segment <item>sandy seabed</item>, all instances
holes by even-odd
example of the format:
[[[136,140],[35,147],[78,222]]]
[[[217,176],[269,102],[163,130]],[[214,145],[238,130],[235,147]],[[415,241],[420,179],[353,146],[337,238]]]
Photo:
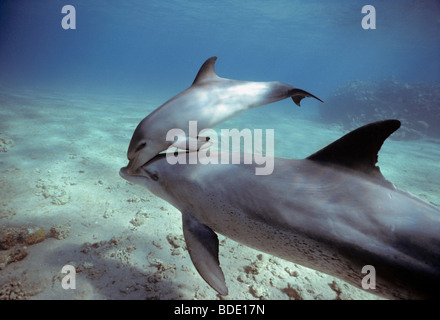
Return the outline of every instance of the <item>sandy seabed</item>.
[[[188,255],[182,233],[180,212],[142,187],[133,185],[119,177],[119,169],[127,164],[126,152],[133,130],[141,119],[161,103],[108,97],[37,93],[32,91],[0,92],[0,299],[309,299],[381,299],[375,295],[363,291],[335,278],[248,248],[220,235],[220,259],[229,289],[229,296],[222,297],[209,287],[196,271]],[[304,158],[346,133],[340,127],[327,125],[305,117],[297,107],[281,112],[276,104],[248,112],[222,125],[222,128],[258,128],[275,128],[275,151],[277,156],[289,158]],[[440,179],[440,141],[425,139],[410,142],[386,140],[379,157],[379,164],[384,175],[399,187],[439,206],[438,183]],[[76,271],[76,289],[63,289],[62,280],[66,275],[61,272],[64,265],[73,265]]]

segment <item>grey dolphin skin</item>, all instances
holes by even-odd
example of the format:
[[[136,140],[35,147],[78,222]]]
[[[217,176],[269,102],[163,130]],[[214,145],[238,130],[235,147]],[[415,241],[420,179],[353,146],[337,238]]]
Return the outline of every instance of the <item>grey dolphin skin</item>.
[[[139,169],[136,175],[129,175],[126,168],[120,169],[120,175],[127,180],[145,187],[180,210],[182,214],[184,236],[192,262],[205,281],[221,295],[229,294],[218,257],[219,244],[216,232],[250,247],[339,278],[361,289],[362,279],[367,275],[361,272],[364,266],[374,266],[376,276],[375,289],[369,289],[371,293],[391,299],[439,298],[440,278],[440,209],[406,192],[399,190],[382,176],[377,164],[378,152],[386,138],[401,126],[398,120],[386,120],[369,124],[355,130],[305,159],[275,159],[274,173],[266,176],[254,175],[255,164],[216,164],[169,165],[165,154],[161,154]]]
[[[174,141],[166,141],[166,133],[173,128],[186,129],[189,121],[198,121],[199,128],[211,128],[227,120],[237,116],[246,110],[282,100],[289,97],[299,106],[302,99],[306,97],[312,97],[322,102],[319,98],[305,91],[284,83],[276,81],[268,82],[257,82],[233,80],[217,77],[214,68],[217,57],[211,57],[201,67],[192,85],[187,89],[169,100],[159,107],[140,122],[134,132],[128,148],[127,157],[129,161],[128,172],[133,172],[146,163],[160,152],[165,150],[172,145]],[[189,137],[193,139],[198,139],[198,137]]]

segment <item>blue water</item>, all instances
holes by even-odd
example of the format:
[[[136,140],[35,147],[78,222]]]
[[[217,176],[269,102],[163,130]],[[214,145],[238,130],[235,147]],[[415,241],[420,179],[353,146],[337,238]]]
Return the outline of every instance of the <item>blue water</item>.
[[[293,1],[165,1],[41,0],[37,1],[15,0],[2,0],[0,6],[0,86],[12,87],[127,95],[167,99],[189,86],[203,61],[213,55],[218,56],[217,73],[226,78],[261,81],[279,80],[307,90],[324,99],[338,87],[353,79],[374,81],[392,76],[403,82],[440,82],[440,4],[437,0],[415,1],[410,0],[388,1]],[[368,3],[376,8],[376,30],[364,30],[361,25],[362,7]],[[76,12],[76,30],[64,30],[61,25],[62,16],[61,10],[64,5],[74,5]]]

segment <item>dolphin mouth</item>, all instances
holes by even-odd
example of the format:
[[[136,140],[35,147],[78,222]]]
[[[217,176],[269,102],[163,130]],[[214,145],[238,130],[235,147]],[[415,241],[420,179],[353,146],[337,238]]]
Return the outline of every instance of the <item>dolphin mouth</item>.
[[[143,176],[142,173],[142,167],[139,168],[134,171],[132,170],[130,170],[129,166],[125,166],[127,167],[122,167],[119,172],[120,176],[126,180],[128,180],[131,178],[129,177]]]
[[[142,176],[143,167],[139,167],[138,169],[134,170],[132,170],[128,164],[126,167],[122,167],[119,172],[120,176],[125,179],[127,180],[131,177],[140,176]]]
[[[162,153],[159,153],[155,156],[144,163],[144,164],[136,166],[136,165],[139,161],[137,156],[131,159],[130,158],[128,165],[124,168],[126,168],[126,173],[130,175],[140,175],[138,174],[141,169],[155,161],[163,158],[166,157],[166,152]]]
[[[166,157],[166,153],[160,153],[158,154],[146,162],[133,172],[129,168],[128,172],[129,174],[136,175],[136,173],[138,173],[143,170],[147,172],[148,172],[147,168],[145,168],[154,162],[157,161]],[[130,162],[129,164],[127,167],[131,166],[130,165]]]
[[[130,180],[131,177],[145,177],[145,173],[146,174],[152,178],[153,180],[157,180],[157,176],[153,173],[148,170],[147,166],[154,162],[164,158],[166,157],[166,153],[159,153],[154,157],[141,166],[134,170],[133,169],[132,160],[130,160],[128,165],[126,167],[122,167],[119,172],[120,176],[126,180]]]
[[[119,175],[124,179],[128,181],[136,183],[136,181],[140,181],[137,179],[141,178],[141,179],[146,177],[147,175],[151,180],[155,181],[158,181],[159,179],[158,175],[156,173],[152,172],[151,172],[147,169],[143,167],[142,167],[138,169],[133,173],[128,172],[128,171],[127,167],[122,167],[119,172]]]
[[[134,174],[139,168],[140,167],[136,168],[135,165],[137,161],[137,157],[130,159],[128,164],[125,168],[126,173],[130,175]]]
[[[128,178],[130,175],[127,171],[127,167],[122,167],[119,172],[119,174],[123,179],[128,180]]]
[[[138,169],[133,173],[128,170],[128,167],[122,167],[119,172],[119,175],[124,179],[130,182],[136,183],[136,180],[137,182],[139,178],[144,178],[146,173],[141,171],[147,171],[140,168]]]

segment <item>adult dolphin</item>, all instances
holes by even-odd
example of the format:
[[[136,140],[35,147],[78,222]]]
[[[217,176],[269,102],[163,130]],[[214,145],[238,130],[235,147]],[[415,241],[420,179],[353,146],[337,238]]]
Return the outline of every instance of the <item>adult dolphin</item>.
[[[440,212],[439,208],[397,188],[384,178],[376,165],[378,152],[386,138],[401,126],[398,120],[387,120],[367,125],[353,131],[321,150],[303,160],[275,158],[274,173],[266,176],[255,176],[255,164],[215,164],[170,165],[163,153],[159,155],[132,175],[128,174],[126,168],[120,169],[120,175],[126,180],[145,186],[153,193],[169,202],[182,212],[184,236],[190,256],[197,270],[209,285],[223,295],[228,293],[223,273],[219,265],[217,232],[236,241],[251,247],[342,279],[361,289],[362,279],[368,275],[362,273],[363,266],[374,266],[376,274],[376,287],[369,292],[388,298],[439,298],[440,272]]]
[[[172,129],[183,129],[188,127],[189,121],[197,121],[200,129],[211,128],[236,116],[249,109],[261,106],[290,97],[299,106],[302,99],[306,97],[312,97],[322,102],[319,98],[305,91],[284,83],[276,81],[268,82],[255,82],[226,79],[217,76],[214,68],[217,57],[211,57],[201,67],[192,85],[187,89],[169,100],[160,106],[140,122],[134,132],[130,142],[127,154],[129,162],[127,168],[128,172],[133,172],[159,153],[172,145],[174,141],[166,141],[166,133]],[[202,137],[188,137],[195,140],[194,146],[199,147],[206,140]],[[187,146],[191,144],[179,142]]]

